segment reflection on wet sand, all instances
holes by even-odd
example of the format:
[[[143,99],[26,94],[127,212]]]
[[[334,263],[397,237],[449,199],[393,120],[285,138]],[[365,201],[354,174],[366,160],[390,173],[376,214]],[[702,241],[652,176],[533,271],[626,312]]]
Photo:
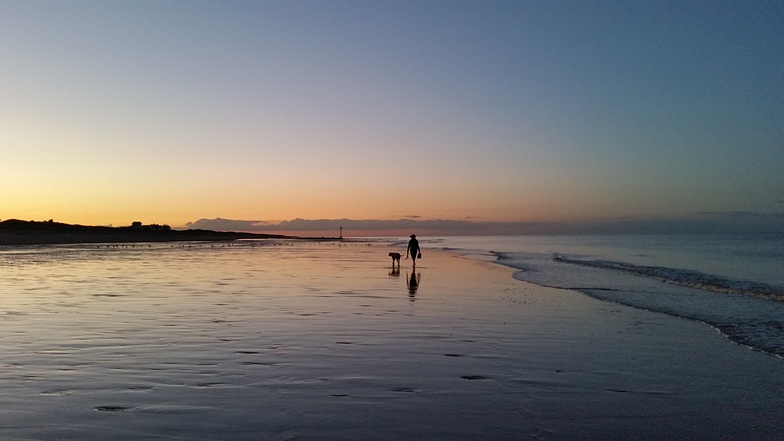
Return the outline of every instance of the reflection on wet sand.
[[[416,273],[412,272],[410,276],[406,273],[406,282],[408,287],[409,293],[409,297],[412,303],[415,299],[416,293],[418,289],[421,277],[421,273]]]
[[[516,440],[631,439],[783,439],[780,408],[784,407],[784,369],[780,359],[732,345],[703,324],[605,303],[571,291],[543,288],[514,280],[512,269],[433,251],[428,253],[426,290],[421,292],[422,269],[390,272],[385,247],[303,243],[268,245],[235,243],[230,246],[153,244],[149,247],[62,246],[0,250],[0,313],[3,359],[0,370],[0,439],[168,439],[249,441],[290,438],[329,440],[357,439]],[[753,406],[736,406],[754,396]],[[693,428],[716,428],[699,434]]]

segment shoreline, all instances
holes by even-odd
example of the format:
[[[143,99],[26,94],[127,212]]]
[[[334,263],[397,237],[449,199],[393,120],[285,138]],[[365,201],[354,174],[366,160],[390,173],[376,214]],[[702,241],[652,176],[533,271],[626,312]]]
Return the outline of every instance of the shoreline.
[[[784,435],[784,416],[777,412],[784,402],[776,393],[784,388],[782,356],[735,341],[710,323],[595,297],[579,290],[544,286],[514,278],[517,269],[497,262],[443,251],[457,257],[504,270],[513,281],[508,291],[523,295],[514,299],[515,308],[521,303],[537,311],[539,326],[530,328],[547,342],[540,345],[527,341],[535,347],[531,360],[518,359],[520,366],[518,372],[535,387],[541,387],[544,400],[557,402],[550,393],[563,394],[562,399],[576,402],[562,401],[546,419],[543,439],[781,439]],[[573,421],[569,415],[584,415]],[[540,372],[530,374],[531,367]],[[584,405],[582,412],[573,411]]]

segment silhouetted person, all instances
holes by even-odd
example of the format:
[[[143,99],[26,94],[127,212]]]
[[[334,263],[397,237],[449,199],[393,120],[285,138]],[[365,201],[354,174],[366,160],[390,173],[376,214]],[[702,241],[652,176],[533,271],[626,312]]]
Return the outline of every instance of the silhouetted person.
[[[408,259],[410,253],[413,260],[413,266],[416,267],[416,259],[421,257],[421,254],[419,244],[415,234],[411,234],[410,239],[406,252],[406,259]]]

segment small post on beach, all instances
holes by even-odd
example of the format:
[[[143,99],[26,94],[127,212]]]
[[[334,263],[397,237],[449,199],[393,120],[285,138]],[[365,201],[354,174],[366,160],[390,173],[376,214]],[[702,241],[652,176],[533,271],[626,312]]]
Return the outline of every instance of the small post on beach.
[[[342,229],[342,225],[340,228],[339,239],[343,239]]]

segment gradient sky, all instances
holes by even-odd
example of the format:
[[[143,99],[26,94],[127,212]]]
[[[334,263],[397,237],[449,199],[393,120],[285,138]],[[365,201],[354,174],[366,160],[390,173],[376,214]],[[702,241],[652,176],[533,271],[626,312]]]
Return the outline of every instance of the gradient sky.
[[[0,1],[0,219],[55,220],[72,223],[126,225],[135,220],[179,226],[201,218],[260,220],[315,219],[465,219],[481,221],[571,221],[634,218],[672,218],[700,212],[784,213],[784,1],[641,2],[623,1],[192,1]]]

